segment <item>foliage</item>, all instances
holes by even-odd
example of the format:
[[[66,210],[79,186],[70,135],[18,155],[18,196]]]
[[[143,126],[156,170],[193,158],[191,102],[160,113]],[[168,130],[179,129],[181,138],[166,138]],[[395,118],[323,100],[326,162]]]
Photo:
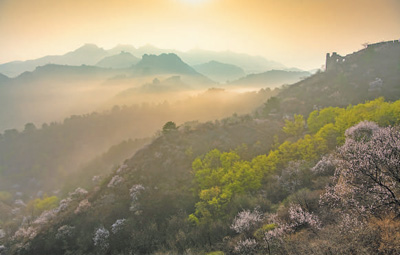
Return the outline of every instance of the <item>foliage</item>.
[[[166,134],[172,131],[177,130],[177,127],[175,123],[171,121],[170,121],[166,123],[165,123],[162,129],[162,131],[165,135]]]
[[[249,162],[241,160],[239,156],[234,152],[226,152],[222,153],[216,149],[206,154],[203,160],[198,158],[194,161],[192,166],[194,171],[197,191],[199,196],[200,201],[196,205],[196,216],[202,218],[201,220],[208,220],[214,217],[222,217],[226,213],[225,209],[235,195],[242,194],[256,190],[261,186],[261,181],[263,174],[259,168],[255,167]]]
[[[294,114],[294,119],[293,121],[287,120],[285,120],[285,126],[283,127],[283,131],[288,135],[296,137],[298,137],[303,134],[305,128],[305,124],[304,117],[301,115]]]
[[[103,254],[153,253],[158,254],[206,254],[213,251],[219,251],[225,254],[324,254],[372,253],[377,250],[394,254],[399,242],[395,233],[398,224],[393,215],[389,222],[389,216],[396,212],[394,203],[376,203],[376,199],[388,198],[361,189],[369,187],[361,170],[347,179],[341,174],[351,170],[347,165],[353,160],[349,155],[360,151],[359,160],[364,147],[367,152],[373,147],[380,160],[378,164],[385,180],[391,180],[387,169],[392,169],[396,161],[396,152],[390,139],[398,137],[397,128],[382,128],[369,122],[355,123],[352,118],[378,119],[385,123],[398,123],[397,114],[381,119],[380,115],[396,111],[397,103],[388,103],[379,99],[365,104],[325,112],[329,120],[315,118],[315,132],[304,129],[299,137],[288,137],[282,131],[282,122],[266,122],[236,115],[226,121],[211,122],[183,128],[159,137],[121,166],[89,192],[79,189],[61,202],[54,212],[44,214],[36,223],[43,222],[43,228],[24,226],[15,239],[27,246],[25,254]],[[320,200],[320,195],[330,193],[325,187],[338,187],[343,184],[349,185],[344,191],[355,192],[353,197],[349,193],[331,192],[332,196],[352,202],[347,204],[332,200]],[[354,213],[357,208],[368,208],[361,216]],[[357,161],[358,169],[368,164],[363,161]],[[390,130],[377,136],[384,129]],[[374,216],[383,218],[376,221]],[[338,144],[343,146],[335,150]],[[397,195],[397,186],[393,186]]]
[[[367,122],[363,122],[351,128],[346,132],[347,136],[345,144],[338,149],[340,162],[339,160],[335,175],[335,184],[326,191],[325,198],[335,203],[339,203],[343,206],[350,207],[356,210],[360,213],[371,213],[380,214],[383,212],[391,212],[399,215],[400,211],[400,171],[399,167],[400,161],[400,132],[393,127],[379,128],[375,124]]]
[[[59,202],[59,198],[56,196],[51,196],[49,197],[45,195],[42,199],[38,198],[29,202],[26,209],[29,213],[30,211],[33,216],[37,216],[39,215],[43,212],[47,210],[50,210],[54,208],[58,207]]]

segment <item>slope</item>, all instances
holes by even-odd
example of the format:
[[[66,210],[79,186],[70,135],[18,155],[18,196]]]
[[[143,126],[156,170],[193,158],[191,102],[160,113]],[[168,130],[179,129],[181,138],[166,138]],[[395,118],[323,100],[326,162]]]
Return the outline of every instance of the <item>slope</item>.
[[[272,70],[263,73],[246,75],[247,76],[231,82],[230,85],[238,86],[261,87],[275,87],[280,86],[286,84],[291,84],[311,75],[309,72],[299,71]]]

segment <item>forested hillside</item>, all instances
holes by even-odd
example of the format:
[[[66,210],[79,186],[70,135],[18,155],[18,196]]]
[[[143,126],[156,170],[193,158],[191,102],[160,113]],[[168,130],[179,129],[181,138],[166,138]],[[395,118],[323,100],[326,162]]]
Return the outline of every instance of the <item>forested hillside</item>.
[[[60,202],[60,206],[43,214],[32,223],[21,227],[9,241],[12,252],[19,254],[66,254],[71,252],[75,254],[162,253],[182,253],[186,252],[197,253],[216,251],[243,254],[263,253],[280,254],[294,253],[305,254],[348,253],[352,251],[356,253],[379,251],[386,255],[398,250],[397,234],[400,225],[396,219],[399,212],[398,196],[399,186],[397,168],[400,157],[400,133],[396,127],[400,121],[400,100],[393,103],[378,99],[367,103],[345,108],[328,108],[312,112],[307,118],[297,114],[293,121],[287,120],[282,128],[278,122],[261,121],[250,116],[234,117],[218,122],[175,128],[173,124],[164,126],[163,135],[137,153],[123,165],[91,191],[79,189]],[[372,169],[377,177],[371,178]],[[370,160],[362,155],[371,155]],[[341,242],[344,237],[349,242]]]

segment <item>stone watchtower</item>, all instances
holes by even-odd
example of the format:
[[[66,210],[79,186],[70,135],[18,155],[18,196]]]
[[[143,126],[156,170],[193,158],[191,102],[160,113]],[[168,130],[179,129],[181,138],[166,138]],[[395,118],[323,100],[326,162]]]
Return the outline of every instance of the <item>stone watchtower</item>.
[[[326,71],[328,71],[337,70],[337,69],[340,64],[341,63],[345,61],[345,57],[340,56],[340,55],[335,52],[333,52],[331,56],[330,53],[327,53],[326,56]]]

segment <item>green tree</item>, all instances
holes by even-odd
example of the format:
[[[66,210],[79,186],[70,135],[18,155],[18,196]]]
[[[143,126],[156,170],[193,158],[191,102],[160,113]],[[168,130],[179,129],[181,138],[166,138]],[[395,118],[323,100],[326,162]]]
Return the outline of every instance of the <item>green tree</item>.
[[[288,135],[296,137],[298,137],[303,134],[305,125],[305,123],[303,115],[299,115],[295,114],[294,116],[294,120],[293,121],[287,120],[285,120],[285,126],[283,127],[283,131]]]
[[[165,123],[162,129],[162,131],[165,135],[166,134],[172,131],[177,130],[177,127],[175,123],[171,121],[170,121],[166,123]]]

